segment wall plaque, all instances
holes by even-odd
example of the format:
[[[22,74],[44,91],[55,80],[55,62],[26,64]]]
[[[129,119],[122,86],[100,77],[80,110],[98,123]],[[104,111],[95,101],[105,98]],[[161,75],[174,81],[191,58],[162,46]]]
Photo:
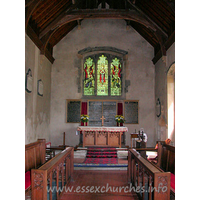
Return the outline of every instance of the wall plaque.
[[[105,101],[104,103],[103,101],[103,115],[105,118],[105,120],[104,125],[107,126],[116,126],[115,116],[117,111],[116,108],[116,102],[111,102],[113,101],[109,102]]]
[[[38,95],[40,96],[43,96],[43,90],[44,86],[42,80],[40,80],[42,79],[38,80],[38,89],[37,87],[38,91]]]
[[[114,101],[89,101],[89,109],[88,107],[89,113],[89,118],[90,116],[89,122],[89,126],[101,126],[102,124],[102,120],[100,119],[103,115],[105,117],[104,124],[104,126],[116,126],[115,118],[116,112],[116,102]]]
[[[66,122],[69,123],[80,123],[81,107],[81,101],[79,100],[67,100],[67,118]]]
[[[30,68],[29,68],[26,74],[25,84],[25,88],[28,93],[31,93],[32,92],[33,82],[32,73]]]
[[[88,112],[89,116],[89,126],[101,126],[102,122],[100,118],[102,117],[102,102],[100,101],[89,101],[89,114]]]
[[[138,107],[139,109],[139,102],[137,101],[125,101],[124,103],[125,121],[126,119],[125,124],[138,124],[139,122],[139,116],[138,116],[139,111]]]

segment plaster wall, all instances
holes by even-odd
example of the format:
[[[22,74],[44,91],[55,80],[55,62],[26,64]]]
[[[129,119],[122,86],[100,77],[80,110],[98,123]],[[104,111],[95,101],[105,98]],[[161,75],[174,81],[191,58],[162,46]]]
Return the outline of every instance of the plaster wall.
[[[126,145],[130,145],[130,133],[143,127],[148,136],[148,141],[147,146],[154,146],[156,136],[155,133],[155,69],[153,63],[151,61],[154,55],[154,50],[152,46],[131,27],[128,31],[126,28],[126,22],[122,20],[110,20],[96,19],[92,20],[90,19],[81,21],[81,29],[75,28],[54,47],[54,55],[55,61],[52,66],[51,83],[51,107],[50,140],[53,145],[59,145],[63,143],[62,138],[63,132],[66,132],[66,144],[74,146],[79,143],[79,136],[76,136],[76,130],[79,123],[65,123],[66,119],[66,99],[82,99],[82,94],[78,92],[78,79],[80,72],[81,60],[79,56],[77,55],[78,51],[88,47],[106,46],[113,47],[128,51],[128,56],[126,62],[126,79],[131,81],[124,99],[131,100],[139,100],[139,124],[135,125],[131,124],[127,126],[129,130],[126,134]]]
[[[156,119],[155,123],[156,133],[156,140],[164,140],[168,138],[168,134],[167,123],[168,125],[167,118],[167,73],[169,69],[175,61],[175,43],[167,50],[166,57],[166,62],[163,62],[162,57],[155,65],[155,97],[160,99],[162,107],[162,115],[166,123],[166,126],[159,126],[159,121],[161,117],[157,118]],[[173,134],[171,138],[172,140],[172,144],[176,145],[175,144],[175,137]]]
[[[31,93],[25,92],[25,144],[29,143],[34,142],[39,138],[43,138],[49,141],[49,135],[50,113],[50,104],[51,82],[51,64],[45,56],[41,55],[39,50],[27,35],[25,37],[25,47],[26,51],[25,58],[25,74],[28,70],[30,68],[32,72],[33,84],[33,88]],[[43,92],[44,91],[43,98],[37,94],[37,82],[40,78],[43,82],[44,86]]]

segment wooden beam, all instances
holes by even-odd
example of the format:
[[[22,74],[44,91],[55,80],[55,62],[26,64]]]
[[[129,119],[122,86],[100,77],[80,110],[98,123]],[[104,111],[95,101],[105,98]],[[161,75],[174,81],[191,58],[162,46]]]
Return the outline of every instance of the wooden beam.
[[[29,6],[34,0],[25,0],[25,7]]]
[[[127,0],[131,6],[135,9],[145,18],[146,18],[146,20],[153,24],[162,34],[166,39],[168,36],[166,32],[158,25],[152,20],[140,9],[134,4],[129,0]]]
[[[175,31],[174,31],[169,38],[165,43],[164,45],[166,50],[167,51],[175,41]],[[162,57],[162,53],[161,50],[159,51],[158,52],[154,57],[152,60],[152,61],[155,65],[157,61]]]
[[[42,0],[33,0],[35,1],[31,1],[29,6],[27,7],[25,15],[25,30],[27,30],[28,24],[31,16],[34,11],[41,1],[44,1]]]
[[[39,38],[41,38],[51,30],[53,30],[75,20],[90,19],[124,19],[134,21],[144,25],[145,27],[149,28],[153,31],[155,31],[158,29],[139,13],[137,11],[133,10],[119,10],[111,9],[107,10],[89,9],[80,9],[78,10],[74,10],[69,13],[66,13],[62,15],[63,16],[58,18],[60,19],[55,20],[46,28],[40,33]]]
[[[131,22],[130,25],[131,26],[148,42],[154,47],[158,44],[157,38],[152,36],[154,35],[154,32],[150,33],[152,34],[148,34],[146,29],[139,27],[142,26],[137,23]]]
[[[43,44],[41,40],[39,40],[38,36],[34,31],[30,25],[27,26],[27,31],[26,32],[27,34],[34,43],[40,50]]]
[[[28,24],[27,29],[27,34],[37,47],[41,50],[43,46],[43,45],[42,41],[38,38],[38,36]],[[54,60],[55,60],[52,55],[47,49],[46,51],[42,54],[46,56],[49,61],[53,64]]]
[[[175,0],[163,0],[171,9],[173,12],[174,14],[175,12]]]
[[[47,50],[47,46],[50,41],[50,40],[56,31],[59,31],[57,30],[61,27],[57,27],[57,28],[48,32],[41,40],[43,44],[41,48],[41,53],[44,54],[45,54],[46,50]],[[74,24],[70,24],[68,28],[68,32],[66,34],[74,28],[77,24],[74,26]],[[53,45],[55,45],[54,43]]]
[[[72,29],[78,25],[77,21],[75,21],[73,22],[61,27],[62,28],[57,29],[59,30],[55,32],[56,33],[52,35],[49,41],[49,42],[52,46],[52,47],[56,45],[59,41],[69,33]]]
[[[54,58],[48,50],[46,49],[44,53],[41,52],[41,55],[45,55],[46,58],[53,64],[55,60]]]
[[[41,32],[39,36],[40,39],[52,29],[55,28],[56,24],[61,20],[64,18],[62,17],[64,17],[74,9],[78,7],[77,6],[81,3],[81,0],[76,0],[75,4],[72,4],[66,11],[62,13],[55,19]]]
[[[159,31],[158,29],[154,34],[158,41],[160,45],[160,49],[162,54],[162,56],[166,56],[166,49],[164,43],[166,40],[163,39],[162,35]]]

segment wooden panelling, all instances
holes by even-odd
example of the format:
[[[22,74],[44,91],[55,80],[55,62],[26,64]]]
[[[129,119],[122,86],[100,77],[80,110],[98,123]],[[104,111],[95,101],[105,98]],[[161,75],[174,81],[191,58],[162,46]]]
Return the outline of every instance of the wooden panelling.
[[[171,172],[171,173],[175,174],[175,147],[170,145],[167,145],[163,142],[158,142],[158,165],[162,170]]]
[[[25,172],[26,172],[34,168],[34,169],[39,167],[43,164],[45,163],[45,159],[46,149],[45,145],[46,141],[45,139],[38,139],[38,141],[36,142],[25,145]]]

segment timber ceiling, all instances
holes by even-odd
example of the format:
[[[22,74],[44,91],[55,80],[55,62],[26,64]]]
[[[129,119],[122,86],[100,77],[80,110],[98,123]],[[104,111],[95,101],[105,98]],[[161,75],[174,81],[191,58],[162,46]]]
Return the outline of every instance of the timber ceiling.
[[[52,55],[54,46],[74,28],[77,26],[81,26],[81,21],[84,19],[123,19],[127,22],[127,27],[131,26],[154,47],[155,56],[153,59],[154,64],[161,56],[166,55],[166,51],[175,40],[175,0],[25,0],[25,26],[26,32],[33,41],[47,58],[53,63],[54,59]]]

